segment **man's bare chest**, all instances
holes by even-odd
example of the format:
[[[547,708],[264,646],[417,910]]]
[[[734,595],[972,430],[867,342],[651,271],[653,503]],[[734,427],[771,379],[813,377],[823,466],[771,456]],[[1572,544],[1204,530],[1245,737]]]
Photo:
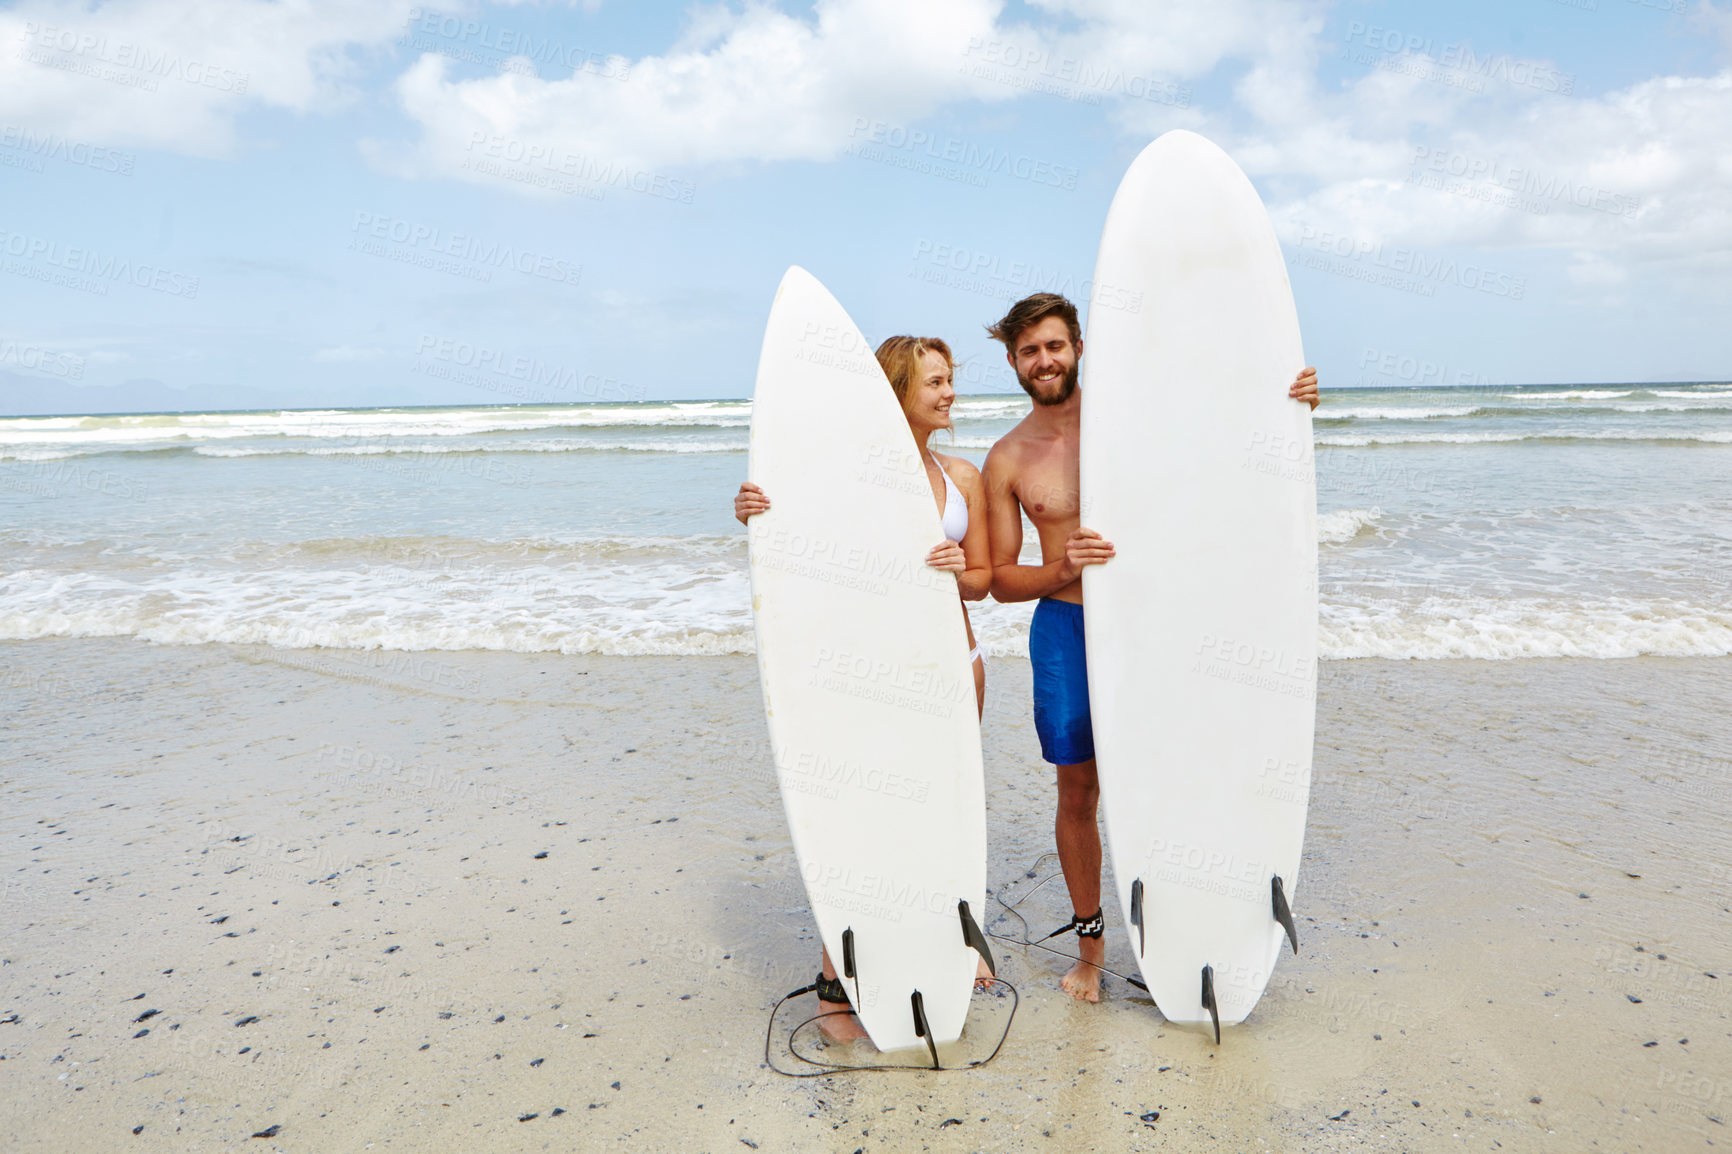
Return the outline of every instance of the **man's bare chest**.
[[[1080,499],[1077,458],[1073,453],[1049,452],[1027,459],[1019,481],[1018,496],[1025,513],[1037,524],[1075,522],[1080,513]]]

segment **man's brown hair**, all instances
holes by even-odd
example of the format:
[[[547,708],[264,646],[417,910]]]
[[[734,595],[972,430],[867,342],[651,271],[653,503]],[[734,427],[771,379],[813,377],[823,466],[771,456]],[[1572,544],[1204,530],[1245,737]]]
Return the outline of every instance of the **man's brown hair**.
[[[990,336],[1004,344],[1007,349],[1014,352],[1014,343],[1022,332],[1049,316],[1059,316],[1066,322],[1073,344],[1080,344],[1081,332],[1076,307],[1062,295],[1043,292],[1030,295],[1015,303],[1003,318],[987,329]]]

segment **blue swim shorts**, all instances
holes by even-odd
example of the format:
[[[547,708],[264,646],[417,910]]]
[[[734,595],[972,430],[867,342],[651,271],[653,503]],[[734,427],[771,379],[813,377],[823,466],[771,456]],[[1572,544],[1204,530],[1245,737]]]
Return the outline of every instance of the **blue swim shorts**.
[[[1034,720],[1044,759],[1057,766],[1083,763],[1095,757],[1088,691],[1083,606],[1044,597],[1037,605],[1030,628],[1029,653],[1032,667]]]

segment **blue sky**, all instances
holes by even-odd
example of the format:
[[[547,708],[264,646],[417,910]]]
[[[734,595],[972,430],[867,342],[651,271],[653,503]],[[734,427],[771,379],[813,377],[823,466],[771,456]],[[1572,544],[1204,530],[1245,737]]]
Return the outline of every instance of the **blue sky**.
[[[134,0],[125,4],[21,3],[0,12],[0,412],[29,412],[747,396],[770,295],[787,264],[805,265],[834,291],[873,340],[897,331],[943,335],[962,353],[965,390],[1013,388],[984,329],[1011,296],[1049,286],[1085,299],[1101,226],[1119,176],[1142,145],[1172,127],[1204,132],[1234,155],[1262,193],[1288,255],[1308,352],[1326,385],[1709,380],[1732,377],[1732,10],[1693,0],[1509,0],[1505,3],[1164,3],[1157,0],[833,0],[815,5],[537,4],[425,7],[391,3]]]

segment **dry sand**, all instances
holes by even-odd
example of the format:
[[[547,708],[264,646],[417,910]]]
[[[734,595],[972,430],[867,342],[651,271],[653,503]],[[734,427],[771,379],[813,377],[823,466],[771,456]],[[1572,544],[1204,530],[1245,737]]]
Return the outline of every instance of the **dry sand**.
[[[1201,1032],[1167,1025],[1140,992],[1109,978],[1101,1006],[1074,1005],[1055,988],[1062,961],[999,943],[1000,972],[1022,989],[1022,1006],[998,1060],[981,1070],[783,1079],[762,1064],[765,1017],[776,997],[810,980],[816,953],[768,762],[753,662],[736,658],[626,659],[483,654],[366,654],[49,639],[0,645],[4,738],[0,817],[0,1143],[13,1150],[676,1150],[680,1151],[1335,1150],[1687,1151],[1732,1141],[1732,914],[1732,755],[1724,728],[1728,660],[1343,663],[1325,665],[1306,863],[1295,897],[1303,954],[1285,958],[1256,1014],[1216,1046]],[[1029,724],[1026,663],[993,662],[986,726],[991,887],[1014,898],[1051,840],[1052,787]],[[981,995],[962,1051],[978,1054],[1004,1024],[1010,999]],[[1056,881],[1025,905],[1040,934],[1069,916]],[[1116,914],[1108,912],[1112,964],[1131,964]]]

